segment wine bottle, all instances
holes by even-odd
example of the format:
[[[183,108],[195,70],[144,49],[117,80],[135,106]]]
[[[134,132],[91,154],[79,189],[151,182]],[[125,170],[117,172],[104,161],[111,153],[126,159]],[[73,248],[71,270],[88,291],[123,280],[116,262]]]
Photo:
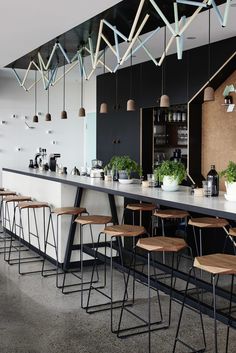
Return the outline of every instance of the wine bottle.
[[[218,196],[219,194],[219,176],[215,168],[215,165],[211,165],[211,168],[207,175],[207,180],[212,181],[212,196]]]

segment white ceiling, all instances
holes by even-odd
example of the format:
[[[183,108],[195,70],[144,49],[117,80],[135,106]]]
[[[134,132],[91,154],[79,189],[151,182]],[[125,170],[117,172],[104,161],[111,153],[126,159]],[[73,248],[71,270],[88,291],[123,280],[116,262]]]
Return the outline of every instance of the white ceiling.
[[[13,61],[19,58],[43,44],[65,32],[110,7],[120,2],[122,0],[101,0],[97,1],[91,0],[71,0],[67,1],[61,0],[46,0],[36,1],[28,0],[14,1],[0,0],[0,67],[4,67]]]
[[[0,67],[4,66],[34,49],[44,43],[90,18],[109,7],[119,2],[118,0],[101,0],[97,1],[91,0],[70,0],[70,7],[66,6],[62,0],[50,0],[45,6],[47,10],[46,14],[41,4],[47,0],[42,0],[40,4],[29,0],[25,0],[20,3],[16,3],[13,14],[11,5],[0,0],[0,15],[4,14],[4,18],[0,18],[0,40],[1,46]],[[184,46],[184,50],[186,50],[203,45],[208,43],[208,14],[206,10],[197,16],[185,33]],[[215,13],[211,9],[211,42],[217,41],[236,36],[236,5],[230,8],[228,23],[226,27],[222,28]],[[163,47],[163,27],[146,45],[154,57],[158,58],[162,55]],[[142,48],[135,54],[133,61],[134,64],[146,61],[150,59]],[[116,65],[116,59],[109,48],[107,55],[107,62],[113,69]],[[172,54],[176,52],[175,40],[167,54]],[[128,44],[122,42],[120,50],[121,54],[125,52]],[[37,19],[41,18],[41,21],[35,21],[35,16],[29,16],[29,13],[33,14],[37,12]],[[0,70],[2,75],[7,74],[8,69]],[[225,4],[218,7],[223,13]],[[186,39],[193,36],[197,38],[193,40]],[[97,74],[101,74],[101,68],[97,70]],[[124,66],[130,65],[129,59]],[[170,34],[167,29],[167,41]],[[236,4],[236,0],[232,0],[232,4]],[[53,17],[54,9],[56,7],[56,13]],[[20,43],[20,45],[15,45],[15,43]],[[145,38],[147,34],[141,37]]]

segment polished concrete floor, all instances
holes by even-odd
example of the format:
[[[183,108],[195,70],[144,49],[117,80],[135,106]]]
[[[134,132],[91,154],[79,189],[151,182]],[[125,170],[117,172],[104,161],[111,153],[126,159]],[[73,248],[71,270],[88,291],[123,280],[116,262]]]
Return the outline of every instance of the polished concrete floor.
[[[1,254],[0,266],[0,353],[109,353],[146,353],[148,345],[147,336],[145,334],[124,339],[120,339],[110,332],[110,319],[109,312],[98,313],[90,315],[80,308],[80,294],[76,293],[67,295],[63,295],[55,286],[55,277],[42,278],[39,274],[19,276],[16,266],[10,266],[4,262]],[[171,327],[167,330],[152,332],[152,352],[165,353],[172,353],[173,341],[180,307],[178,303],[173,303]],[[186,309],[181,333],[191,343],[200,348],[201,344],[201,337],[196,313]],[[204,320],[208,345],[207,352],[213,352],[213,321],[204,315]],[[146,290],[144,286],[138,285],[137,292],[139,310],[146,313],[145,298]],[[225,325],[219,324],[218,330],[219,344],[219,352],[223,352],[226,329]],[[116,287],[115,292],[118,296],[123,290],[122,276],[117,273],[115,277]],[[236,331],[231,330],[229,352],[236,353]],[[162,293],[160,295],[164,313],[168,303],[168,297]],[[130,324],[135,322],[134,318],[126,314],[125,321]],[[178,345],[177,352],[182,353],[190,351],[182,346]],[[119,317],[117,312],[115,320]]]

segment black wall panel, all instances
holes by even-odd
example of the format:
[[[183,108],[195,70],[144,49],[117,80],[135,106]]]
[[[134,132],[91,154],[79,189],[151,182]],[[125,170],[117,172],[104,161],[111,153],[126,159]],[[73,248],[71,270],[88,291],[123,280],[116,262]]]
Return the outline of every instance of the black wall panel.
[[[128,154],[138,162],[140,158],[140,112],[139,108],[157,106],[159,98],[161,94],[162,71],[161,67],[157,67],[150,61],[144,63],[132,66],[133,88],[132,97],[137,101],[137,110],[134,112],[126,112],[126,103],[130,96],[130,67],[119,70],[117,74],[104,74],[97,77],[97,157],[106,163],[115,154]],[[170,97],[171,104],[183,103],[187,102],[187,65],[189,65],[189,99],[198,92],[208,79],[208,46],[202,46],[183,53],[183,59],[178,61],[176,54],[167,56],[166,61],[166,91]],[[236,49],[236,36],[229,39],[211,44],[211,51],[212,59],[211,70],[212,74],[217,71],[220,67]],[[108,103],[109,107],[109,113],[105,115],[99,113],[99,106],[104,99]],[[116,103],[116,78],[118,86],[117,92],[118,102],[120,106],[120,110],[113,110]],[[117,140],[121,143],[112,143]]]

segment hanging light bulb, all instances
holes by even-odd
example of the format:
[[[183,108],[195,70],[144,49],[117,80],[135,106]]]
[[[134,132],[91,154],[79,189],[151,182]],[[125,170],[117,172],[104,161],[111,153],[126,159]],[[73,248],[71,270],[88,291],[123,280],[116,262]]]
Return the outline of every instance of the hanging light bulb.
[[[132,58],[132,50],[131,48],[130,63],[130,97],[132,96],[133,80],[133,74],[132,69],[133,71]],[[135,100],[130,98],[127,102],[127,111],[135,111],[136,109],[136,105]]]
[[[210,30],[211,30],[210,8],[208,14],[209,15],[208,20],[208,85],[204,90],[204,102],[214,101],[215,99],[215,94],[214,90],[210,85],[211,66],[211,52],[210,48],[211,36]]]
[[[84,62],[83,51],[81,52],[82,58],[81,73],[81,106],[79,110],[79,117],[85,117],[86,115],[85,108],[83,106],[83,75],[84,77],[83,66]]]
[[[61,119],[67,119],[67,113],[65,109],[65,55],[64,58],[63,73],[63,109],[61,113]]]
[[[37,70],[35,70],[35,88],[34,92],[35,104],[35,110],[33,118],[33,122],[36,123],[38,123],[39,119],[38,120],[37,109]]]
[[[169,108],[170,106],[170,100],[168,95],[164,94],[165,90],[165,80],[166,62],[166,25],[164,28],[164,60],[162,66],[162,94],[160,100],[160,107],[163,108]]]
[[[100,106],[100,114],[107,114],[108,112],[108,104],[106,102],[102,102]],[[103,71],[104,75],[106,73],[105,60],[105,50],[107,49],[104,49],[104,63],[103,61],[104,69],[104,73]]]

